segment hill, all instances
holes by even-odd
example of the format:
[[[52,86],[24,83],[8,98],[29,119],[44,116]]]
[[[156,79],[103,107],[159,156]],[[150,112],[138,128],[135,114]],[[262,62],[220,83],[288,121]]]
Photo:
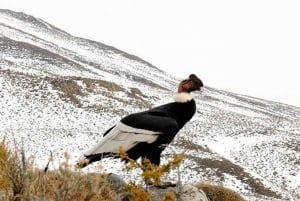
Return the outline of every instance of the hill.
[[[133,112],[144,110],[157,105],[172,101],[179,80],[140,58],[104,44],[70,35],[40,19],[21,13],[0,9],[0,137],[5,137],[12,143],[23,145],[28,155],[35,155],[38,166],[45,166],[51,153],[59,160],[63,158],[65,150],[71,153],[73,162],[101,138],[101,133],[110,127],[123,116]],[[163,153],[164,162],[175,153],[186,152],[187,158],[181,169],[184,184],[202,181],[223,185],[237,191],[249,200],[300,200],[300,108],[261,99],[228,92],[206,86],[203,93],[194,95],[197,102],[197,113],[184,129],[180,132],[174,141]],[[108,172],[121,173],[119,160],[105,159],[103,162],[104,170]],[[130,179],[136,176],[124,173],[124,177]],[[168,179],[172,180],[177,176],[175,171]],[[95,171],[94,165],[87,171]]]

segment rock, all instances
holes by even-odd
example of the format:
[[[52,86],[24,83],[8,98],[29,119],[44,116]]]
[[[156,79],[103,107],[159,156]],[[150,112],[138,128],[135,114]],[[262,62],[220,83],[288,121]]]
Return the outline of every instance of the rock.
[[[123,193],[122,191],[126,186],[127,185],[125,181],[118,175],[111,173],[109,173],[107,177],[107,179],[112,185],[114,189],[119,197],[120,200],[125,201],[129,201],[131,197],[131,194],[129,193]]]
[[[179,196],[179,200],[182,201],[210,201],[207,197],[204,191],[202,191],[202,190],[190,185],[186,185],[182,187],[181,192]]]
[[[192,185],[185,185],[180,188],[180,192],[178,194],[178,187],[172,187],[174,186],[164,188],[160,188],[152,186],[148,186],[148,190],[151,195],[151,200],[156,201],[160,201],[164,198],[166,193],[174,193],[176,196],[178,201],[210,201],[206,195],[205,192]],[[128,201],[132,195],[132,194],[129,193],[125,194],[121,191],[126,185],[125,181],[119,176],[115,174],[108,174],[107,179],[110,183],[111,182],[117,193],[120,197],[122,201]]]
[[[126,185],[125,181],[119,176],[115,174],[111,173],[109,175],[108,173],[107,179],[111,184],[112,182],[112,184],[114,188],[117,193],[121,193],[122,190]]]

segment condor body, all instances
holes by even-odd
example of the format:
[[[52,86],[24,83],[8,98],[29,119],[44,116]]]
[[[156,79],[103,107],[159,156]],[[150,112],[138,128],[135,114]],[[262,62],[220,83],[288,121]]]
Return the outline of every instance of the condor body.
[[[190,93],[192,91],[199,90],[203,86],[202,81],[192,74],[187,80],[183,80],[179,85],[177,94],[174,102],[159,106],[142,112],[131,114],[123,118],[114,126],[105,132],[102,140],[91,149],[84,154],[84,160],[81,160],[77,165],[80,167],[84,167],[90,163],[100,160],[105,157],[118,157],[120,146],[127,152],[129,158],[135,160],[140,157],[144,157],[148,159],[153,163],[159,165],[161,153],[172,140],[178,132],[193,116],[196,110],[196,105],[195,101]]]

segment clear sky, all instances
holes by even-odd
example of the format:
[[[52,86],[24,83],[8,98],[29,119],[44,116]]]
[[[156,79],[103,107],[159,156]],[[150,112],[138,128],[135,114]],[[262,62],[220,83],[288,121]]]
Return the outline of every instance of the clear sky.
[[[98,41],[138,56],[160,68],[181,79],[195,72],[203,81],[207,85],[215,88],[294,105],[300,107],[300,19],[300,0],[253,0],[249,1],[241,0],[143,0],[89,0],[85,1],[65,0],[1,0],[0,7],[17,11],[21,11],[42,19],[68,32],[73,35]]]

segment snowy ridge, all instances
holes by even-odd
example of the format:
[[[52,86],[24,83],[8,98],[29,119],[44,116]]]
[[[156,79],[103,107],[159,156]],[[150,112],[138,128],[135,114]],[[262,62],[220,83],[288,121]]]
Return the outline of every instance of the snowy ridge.
[[[43,167],[47,162],[51,151],[59,162],[63,161],[63,154],[66,150],[71,153],[72,163],[101,139],[101,134],[115,123],[123,116],[174,100],[174,94],[179,80],[139,58],[104,44],[72,36],[40,19],[21,13],[0,9],[0,138],[6,137],[9,142],[16,141],[19,145],[23,144],[28,156],[34,155],[38,166]],[[174,141],[163,153],[163,161],[167,161],[173,154],[185,151],[187,158],[181,168],[183,182],[188,183],[207,182],[224,185],[241,193],[247,200],[258,201],[300,200],[300,108],[206,87],[202,93],[193,93],[194,98],[197,102],[197,111],[195,116],[178,135]],[[136,172],[129,174],[123,172],[121,163],[117,160],[107,159],[101,161],[105,171],[121,174],[128,179],[136,178]],[[177,177],[177,173],[173,171],[168,179],[172,180]],[[98,171],[96,164],[85,171]]]
[[[0,34],[5,37],[1,40],[10,39],[10,43],[5,42],[6,46],[2,43],[3,57],[10,61],[25,67],[23,60],[19,58],[19,54],[26,59],[33,56],[33,62],[30,66],[31,69],[42,71],[47,75],[53,75],[76,76],[96,78],[103,75],[102,71],[114,74],[118,71],[124,78],[135,79],[152,83],[163,80],[166,74],[145,61],[109,46],[99,43],[79,38],[74,37],[50,25],[45,22],[21,13],[12,13],[6,10],[2,10],[0,14]],[[52,61],[45,61],[47,54],[55,53]],[[12,57],[7,58],[7,54],[11,54],[10,49],[13,49],[18,57]],[[52,68],[42,69],[36,69],[48,63],[52,64]],[[164,87],[170,87],[174,82],[174,77],[172,81],[168,80]],[[62,65],[65,68],[56,69],[54,67]],[[119,65],[123,65],[123,69],[118,69]],[[26,52],[19,53],[20,48]],[[135,73],[135,77],[130,76]],[[112,78],[109,75],[107,79]],[[50,29],[47,27],[53,27]],[[170,75],[168,77],[172,79]]]

